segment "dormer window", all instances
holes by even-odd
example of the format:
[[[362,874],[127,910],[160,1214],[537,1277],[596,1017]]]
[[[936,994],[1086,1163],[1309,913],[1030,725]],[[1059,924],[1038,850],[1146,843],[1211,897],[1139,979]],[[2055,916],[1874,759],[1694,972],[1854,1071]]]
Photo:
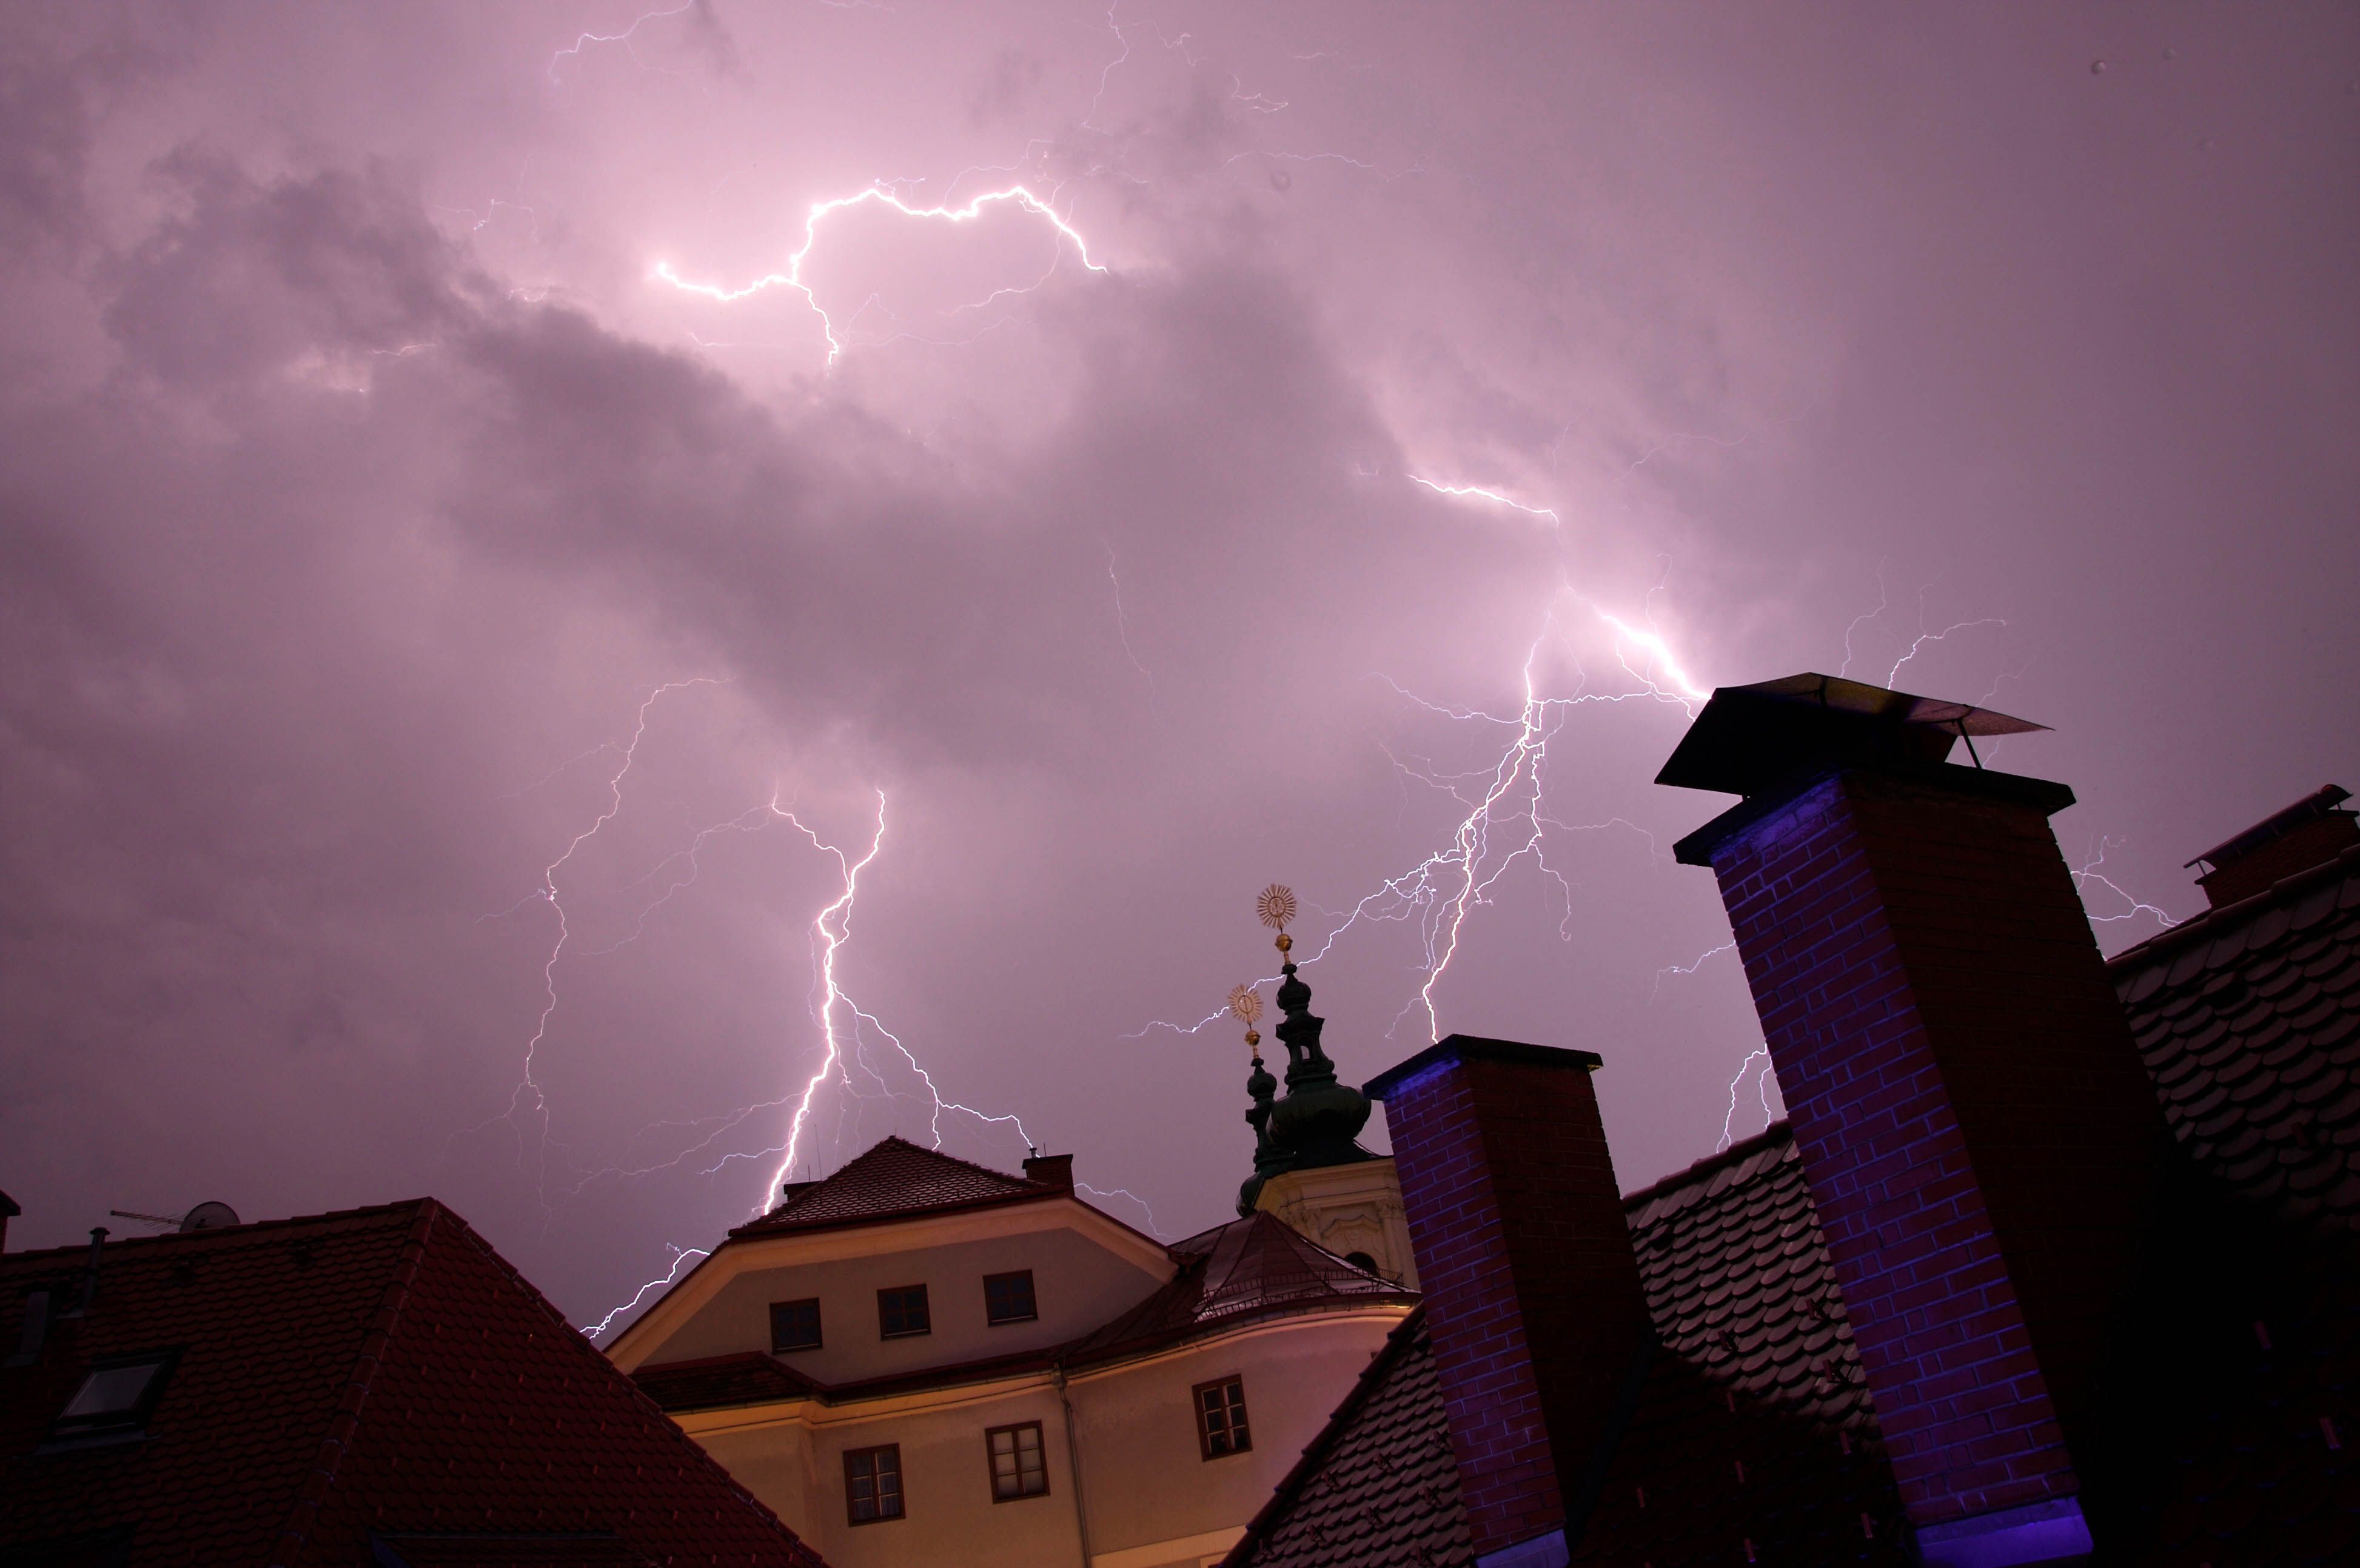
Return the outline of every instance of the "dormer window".
[[[50,1441],[55,1443],[69,1443],[117,1436],[135,1435],[144,1431],[179,1353],[170,1350],[94,1360],[50,1430]]]

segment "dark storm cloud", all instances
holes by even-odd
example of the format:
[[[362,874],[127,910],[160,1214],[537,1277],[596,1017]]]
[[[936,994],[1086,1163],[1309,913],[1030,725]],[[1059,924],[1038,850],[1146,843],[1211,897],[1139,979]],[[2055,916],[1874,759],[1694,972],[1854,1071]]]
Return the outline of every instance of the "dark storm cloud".
[[[1977,620],[1903,666],[1904,681],[2060,724],[2005,763],[2071,780],[2085,800],[2059,828],[2143,896],[2188,910],[2178,860],[2356,762],[2342,712],[2354,672],[2355,40],[2348,15],[2275,12],[2267,24],[2052,12],[2038,26],[1853,13],[1315,11],[1008,8],[699,8],[612,42],[639,10],[16,14],[2,24],[0,391],[1,1172],[35,1240],[213,1195],[267,1214],[434,1192],[459,1205],[576,1314],[594,1315],[756,1201],[815,1051],[809,922],[837,892],[836,864],[770,807],[858,854],[888,800],[844,974],[944,1087],[1151,1200],[1167,1230],[1217,1218],[1243,1168],[1242,1050],[1223,1029],[1179,1034],[1269,957],[1244,900],[1275,877],[1334,916],[1451,843],[1524,694],[1632,699],[1556,710],[1542,845],[1480,897],[1437,999],[1443,1026],[1596,1048],[1620,1166],[1634,1183],[1711,1148],[1754,1030],[1711,890],[1662,848],[1714,806],[1647,785],[1684,719],[1623,667],[1604,615],[1656,627],[1708,682],[1837,664],[1882,679],[1920,633]],[[966,230],[870,210],[825,229],[810,278],[847,345],[832,363],[811,302],[776,285],[725,304],[651,281],[658,259],[727,290],[782,267],[813,202],[885,178],[919,207],[1020,176],[1052,189],[1103,272],[1021,212]],[[1365,1078],[1425,1038],[1417,911],[1380,903],[1311,974],[1339,1062]],[[801,1153],[823,1167],[887,1130],[928,1131],[913,1071],[867,1025],[860,1060],[821,1101]],[[1006,1165],[1013,1127],[948,1115],[947,1148]],[[1419,486],[1479,484],[1557,517]],[[540,887],[557,859],[568,945]]]

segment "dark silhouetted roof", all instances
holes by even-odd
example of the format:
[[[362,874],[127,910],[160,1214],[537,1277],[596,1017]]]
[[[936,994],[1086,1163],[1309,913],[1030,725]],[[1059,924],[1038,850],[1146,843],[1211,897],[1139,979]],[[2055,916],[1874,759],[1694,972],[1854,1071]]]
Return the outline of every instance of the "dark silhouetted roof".
[[[1328,1423],[1251,1525],[1227,1561],[1283,1568],[1359,1563],[1455,1568],[1471,1562],[1472,1551],[1422,1307],[1398,1324]]]
[[[126,1240],[105,1247],[88,1314],[55,1318],[36,1360],[0,1372],[0,1553],[127,1528],[131,1562],[372,1563],[372,1529],[391,1537],[503,1534],[510,1554],[465,1560],[519,1563],[560,1535],[613,1537],[581,1563],[752,1563],[816,1568],[820,1560],[738,1486],[457,1216],[430,1199],[320,1216]],[[51,1428],[96,1357],[178,1349],[143,1432],[60,1451]],[[29,1292],[47,1290],[60,1305],[78,1303],[86,1248],[0,1255],[0,1345],[22,1344]],[[411,1563],[454,1561],[389,1545]]]
[[[2157,1526],[2161,1561],[2331,1563],[2360,1561],[2360,1466],[2352,1463],[2351,1431],[2360,1425],[2360,849],[2352,849],[2119,954],[2108,964],[2175,1138],[2211,1188],[2234,1196],[2204,1218],[2225,1245],[2186,1290],[2205,1314],[2171,1345],[2184,1427],[2163,1457],[2164,1494]]]
[[[2173,1177],[2169,1244],[2123,1334],[2127,1380],[2116,1385],[2115,1441],[2125,1445],[2110,1517],[2116,1563],[2337,1564],[2360,1560],[2360,1468],[2350,1458],[2360,1424],[2360,850],[2353,850],[2120,954],[2109,965],[2186,1163]],[[1624,1200],[1661,1347],[1602,1483],[1575,1561],[1655,1563],[1907,1562],[1907,1531],[1797,1156],[1783,1125]],[[1229,1563],[1344,1567],[1467,1559],[1420,1539],[1404,1553],[1403,1508],[1459,1511],[1457,1491],[1428,1472],[1448,1459],[1412,1436],[1443,1419],[1439,1389],[1417,1356],[1391,1347],[1369,1375],[1391,1397],[1356,1391]],[[1393,1454],[1410,1486],[1399,1493],[1370,1454]],[[1353,1534],[1343,1522],[1365,1513],[1392,1534]]]
[[[2360,849],[2286,879],[2260,895],[2197,917],[2112,960],[2109,968],[2174,1134],[2197,1161],[2247,1199],[2282,1215],[2349,1230],[2360,1225]]]
[[[1624,1200],[1661,1344],[1629,1426],[1603,1480],[1577,1561],[1670,1564],[1744,1563],[1749,1540],[1763,1563],[1905,1562],[1900,1510],[1791,1135],[1783,1124]],[[1229,1560],[1230,1565],[1322,1564],[1322,1568],[1386,1568],[1402,1563],[1463,1564],[1470,1560],[1442,1402],[1419,1328],[1396,1335]],[[1869,1514],[1875,1536],[1863,1535],[1860,1514]]]
[[[890,1136],[824,1180],[805,1187],[765,1215],[730,1232],[735,1238],[832,1227],[1071,1194],[1067,1188],[1004,1174]]]

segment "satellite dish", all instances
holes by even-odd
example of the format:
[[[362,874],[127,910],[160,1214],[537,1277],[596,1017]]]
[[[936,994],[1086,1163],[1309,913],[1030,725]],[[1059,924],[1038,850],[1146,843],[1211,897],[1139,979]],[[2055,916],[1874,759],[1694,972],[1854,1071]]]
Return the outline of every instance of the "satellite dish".
[[[237,1225],[240,1222],[235,1211],[225,1203],[214,1201],[199,1203],[180,1221],[179,1229],[182,1233]]]

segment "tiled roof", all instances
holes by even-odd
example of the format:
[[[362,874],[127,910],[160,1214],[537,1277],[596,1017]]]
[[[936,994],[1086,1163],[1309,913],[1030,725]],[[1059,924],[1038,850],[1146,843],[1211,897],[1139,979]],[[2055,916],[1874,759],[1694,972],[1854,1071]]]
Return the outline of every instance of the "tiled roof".
[[[1791,1135],[1783,1124],[1624,1200],[1660,1344],[1629,1425],[1604,1477],[1576,1561],[1673,1564],[1746,1563],[1749,1549],[1764,1563],[1907,1562],[1900,1510]],[[1425,1352],[1388,1346],[1400,1360],[1391,1373],[1371,1368],[1387,1392],[1345,1407],[1306,1454],[1307,1472],[1292,1480],[1228,1562],[1234,1567],[1318,1563],[1324,1568],[1379,1568],[1423,1561],[1398,1543],[1427,1551],[1436,1564],[1466,1563],[1469,1547],[1449,1454],[1417,1447],[1414,1432],[1447,1432],[1441,1395]],[[1384,1522],[1355,1535],[1341,1521],[1363,1516]],[[1384,1455],[1398,1453],[1408,1486],[1398,1486]]]
[[[667,1412],[766,1403],[825,1395],[825,1387],[785,1367],[776,1357],[758,1352],[742,1352],[720,1356],[644,1366],[632,1374],[634,1381]]]
[[[2142,1371],[2137,1396],[2118,1395],[2117,1442],[2134,1455],[2135,1480],[2114,1497],[2112,1532],[2133,1544],[2120,1560],[2180,1565],[2360,1561],[2360,1465],[2349,1461],[2360,1425],[2360,851],[2350,851],[2244,901],[2207,913],[2109,963],[2171,1127],[2196,1169],[2177,1179],[2174,1228],[2186,1277],[2158,1276],[2124,1336]],[[1661,1346],[1574,1555],[1576,1562],[1682,1563],[1907,1562],[1907,1531],[1797,1153],[1783,1125],[1624,1200]],[[1440,1421],[1440,1389],[1403,1357],[1387,1377],[1405,1406],[1347,1405],[1230,1563],[1352,1567],[1415,1560],[1345,1536],[1335,1520],[1400,1506],[1383,1474],[1348,1456],[1384,1449],[1387,1424]],[[1329,1531],[1310,1552],[1289,1530],[1296,1518]]]
[[[2157,1465],[2162,1478],[2154,1522],[2157,1561],[2180,1564],[2241,1562],[2324,1563],[2360,1561],[2360,1470],[2348,1445],[2360,1426],[2360,850],[2351,850],[2236,903],[2211,910],[2112,960],[2109,966],[2180,1149],[2235,1200],[2191,1216],[2212,1231],[2213,1262],[2184,1288],[2193,1303],[2191,1327],[2172,1335],[2176,1426]]]
[[[675,1427],[458,1217],[429,1199],[379,1208],[109,1244],[87,1315],[55,1319],[33,1364],[0,1369],[0,1547],[18,1547],[127,1527],[134,1561],[367,1563],[372,1529],[392,1535],[505,1534],[519,1552],[535,1536],[612,1534],[620,1549],[669,1563],[753,1563],[816,1568],[819,1561]],[[136,1440],[45,1452],[51,1426],[94,1357],[180,1348],[144,1433]],[[0,1255],[0,1344],[20,1344],[29,1291],[47,1289],[61,1305],[79,1301],[84,1248]]]
[[[1064,1187],[1007,1175],[890,1136],[824,1180],[798,1192],[762,1217],[731,1231],[734,1238],[823,1228],[1068,1194]]]
[[[2114,959],[2109,967],[2173,1132],[2194,1159],[2247,1199],[2285,1219],[2348,1231],[2360,1226],[2360,848],[2234,904],[2209,911]]]
[[[1415,1301],[1416,1293],[1363,1270],[1328,1253],[1271,1214],[1261,1211],[1175,1244],[1169,1250],[1180,1267],[1175,1278],[1125,1314],[1067,1348],[1070,1362],[1095,1360],[1131,1352],[1144,1345],[1241,1322],[1352,1301]]]
[[[1837,1285],[1789,1128],[1784,1123],[1624,1200],[1659,1346],[1630,1423],[1605,1474],[1576,1562],[1682,1563],[1907,1562],[1903,1517]]]
[[[1460,1568],[1473,1558],[1424,1310],[1420,1307],[1397,1325],[1328,1423],[1256,1518],[1226,1562],[1286,1568],[1367,1563],[1396,1568]]]

